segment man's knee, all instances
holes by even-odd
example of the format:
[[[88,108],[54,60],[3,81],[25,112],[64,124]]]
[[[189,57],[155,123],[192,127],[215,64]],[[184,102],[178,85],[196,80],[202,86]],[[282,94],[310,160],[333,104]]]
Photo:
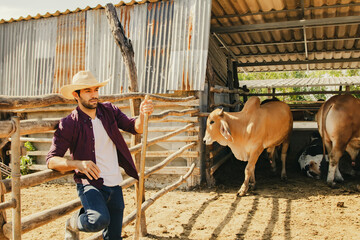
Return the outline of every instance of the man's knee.
[[[96,230],[96,232],[104,229],[108,227],[110,223],[110,217],[108,216],[100,215],[100,217],[95,221],[93,225]]]
[[[108,227],[110,223],[110,216],[105,214],[106,215],[96,214],[91,216],[88,216],[88,223],[86,227],[84,228],[87,228],[86,231],[91,232],[97,232],[102,230]]]

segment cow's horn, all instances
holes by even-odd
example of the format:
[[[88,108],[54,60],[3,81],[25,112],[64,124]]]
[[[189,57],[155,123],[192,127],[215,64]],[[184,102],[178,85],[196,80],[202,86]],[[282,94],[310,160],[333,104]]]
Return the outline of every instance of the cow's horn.
[[[221,116],[223,115],[223,109],[220,109],[220,113],[219,111],[218,115]]]

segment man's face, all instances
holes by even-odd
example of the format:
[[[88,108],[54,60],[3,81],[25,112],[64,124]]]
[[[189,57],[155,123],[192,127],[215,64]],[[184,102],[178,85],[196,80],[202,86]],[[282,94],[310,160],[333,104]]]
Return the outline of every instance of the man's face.
[[[75,99],[77,99],[79,104],[80,104],[86,108],[91,109],[95,109],[97,106],[98,102],[98,98],[99,94],[98,95],[99,87],[93,87],[91,88],[81,89],[80,91],[80,95]]]

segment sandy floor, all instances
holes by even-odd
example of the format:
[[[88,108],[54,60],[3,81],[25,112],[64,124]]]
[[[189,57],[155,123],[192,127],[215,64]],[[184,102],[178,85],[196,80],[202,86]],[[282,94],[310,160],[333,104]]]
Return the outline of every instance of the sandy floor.
[[[281,182],[277,177],[269,178],[257,178],[257,189],[251,192],[247,196],[240,198],[235,197],[239,185],[224,186],[220,185],[215,188],[199,188],[188,191],[174,191],[167,194],[157,201],[146,211],[148,235],[144,239],[287,239],[360,239],[360,193],[358,188],[359,178],[349,180],[338,189],[329,189],[323,180],[313,180],[300,175],[289,178],[287,183]],[[42,184],[42,185],[22,190],[22,216],[26,216],[68,201],[77,197],[74,185],[70,184]],[[65,221],[69,215],[22,235],[22,239],[36,240],[43,239],[63,239]],[[135,209],[133,189],[124,189],[127,213]],[[132,239],[135,224],[133,222],[124,229],[123,234],[125,238]],[[147,197],[153,195],[157,190],[147,191]],[[85,239],[91,234],[82,234],[80,238]],[[11,211],[8,211],[8,219],[11,219]]]

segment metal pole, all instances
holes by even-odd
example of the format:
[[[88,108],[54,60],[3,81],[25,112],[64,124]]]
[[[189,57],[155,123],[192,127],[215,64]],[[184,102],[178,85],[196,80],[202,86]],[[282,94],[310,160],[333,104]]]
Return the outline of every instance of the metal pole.
[[[148,117],[149,117],[147,113],[145,113],[144,119],[143,136],[140,166],[139,186],[137,200],[137,211],[135,228],[135,232],[134,239],[137,240],[139,239],[139,234],[142,208],[141,210],[141,207],[143,199],[144,184],[145,178],[144,172],[145,170],[145,165],[146,149],[147,145],[148,127]],[[145,95],[145,100],[149,100],[149,95]]]
[[[20,170],[20,122],[19,117],[15,116],[11,118],[15,125],[15,131],[12,136],[11,151],[11,166],[12,170],[11,174],[12,180],[12,200],[15,201],[15,208],[12,209],[12,224],[13,222],[12,231],[12,240],[21,240],[21,209],[20,190],[21,186],[20,181],[20,175],[21,177]]]

